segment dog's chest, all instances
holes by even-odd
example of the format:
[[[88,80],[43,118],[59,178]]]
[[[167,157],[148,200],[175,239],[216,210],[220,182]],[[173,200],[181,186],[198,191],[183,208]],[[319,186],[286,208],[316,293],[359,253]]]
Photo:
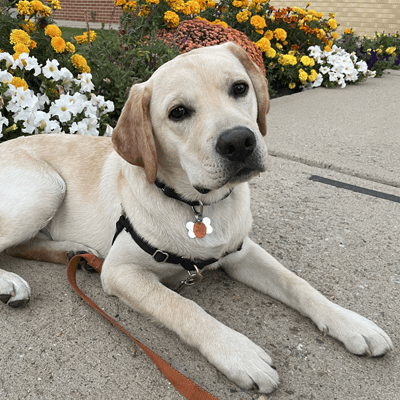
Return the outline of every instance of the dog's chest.
[[[215,204],[203,206],[201,224],[205,225],[199,233],[196,229],[199,224],[199,217],[196,212],[191,206],[172,199],[164,198],[148,201],[141,207],[132,207],[127,213],[134,227],[143,238],[160,250],[171,252],[189,258],[207,259],[211,257],[219,259],[225,253],[235,250],[245,238],[251,228],[252,220],[248,201],[245,196],[235,195]]]

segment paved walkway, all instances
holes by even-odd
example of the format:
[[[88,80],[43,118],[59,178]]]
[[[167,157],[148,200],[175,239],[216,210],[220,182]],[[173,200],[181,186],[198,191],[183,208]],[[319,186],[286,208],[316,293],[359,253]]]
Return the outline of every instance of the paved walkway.
[[[392,72],[383,77],[343,89],[318,89],[272,100],[267,139],[271,154],[269,171],[251,182],[254,220],[253,238],[288,267],[307,280],[330,299],[373,320],[391,336],[395,347],[393,352],[380,359],[361,358],[349,354],[340,343],[321,334],[311,322],[280,303],[231,280],[220,271],[208,273],[200,287],[186,291],[185,296],[195,301],[222,322],[243,333],[272,354],[283,383],[267,400],[345,399],[352,400],[399,399],[400,343],[400,159],[400,73]],[[135,347],[120,333],[88,308],[67,285],[64,266],[17,260],[2,254],[0,265],[19,274],[31,284],[34,294],[29,305],[20,311],[0,306],[0,361],[3,372],[0,376],[0,399],[181,399],[143,353]],[[251,391],[242,391],[219,373],[196,352],[186,346],[173,334],[142,317],[114,298],[102,296],[99,276],[79,273],[85,291],[140,340],[160,354],[176,368],[223,400],[259,400],[267,398]]]

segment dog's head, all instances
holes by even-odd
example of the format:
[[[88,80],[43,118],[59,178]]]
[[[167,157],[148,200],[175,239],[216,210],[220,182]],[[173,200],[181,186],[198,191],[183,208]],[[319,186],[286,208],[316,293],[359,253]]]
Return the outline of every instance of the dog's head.
[[[200,193],[205,193],[248,180],[266,169],[267,150],[263,138],[266,134],[266,115],[269,109],[269,100],[267,82],[261,71],[251,60],[242,48],[233,43],[227,43],[222,45],[198,49],[179,56],[159,68],[147,82],[133,86],[112,137],[115,150],[129,163],[143,167],[148,181],[153,183],[157,175],[168,184],[172,182],[187,182]]]

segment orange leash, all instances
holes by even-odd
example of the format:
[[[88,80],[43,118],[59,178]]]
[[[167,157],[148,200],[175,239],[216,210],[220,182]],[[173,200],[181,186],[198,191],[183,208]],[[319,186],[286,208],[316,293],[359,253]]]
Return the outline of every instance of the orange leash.
[[[70,284],[73,289],[82,299],[111,323],[124,333],[142,349],[154,363],[157,367],[176,389],[188,400],[218,400],[217,398],[202,388],[175,369],[151,350],[136,339],[127,331],[99,307],[78,288],[76,281],[76,274],[80,260],[83,258],[92,267],[98,272],[101,272],[103,261],[99,258],[92,254],[81,254],[73,257],[70,261],[67,268],[67,277]]]

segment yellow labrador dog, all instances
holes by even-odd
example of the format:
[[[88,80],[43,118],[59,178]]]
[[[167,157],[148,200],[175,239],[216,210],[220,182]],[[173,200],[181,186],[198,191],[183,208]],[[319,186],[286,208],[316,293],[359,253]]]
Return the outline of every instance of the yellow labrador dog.
[[[259,69],[239,46],[228,44],[191,51],[165,64],[145,83],[134,85],[111,139],[70,135],[41,135],[16,139],[0,145],[0,249],[21,257],[65,263],[71,255],[81,251],[91,252],[105,259],[101,278],[105,293],[117,296],[131,307],[165,325],[191,346],[195,347],[217,368],[242,388],[254,388],[265,394],[273,391],[280,381],[269,355],[246,337],[220,323],[197,305],[171,289],[194,281],[205,269],[220,267],[231,277],[283,302],[313,320],[319,329],[344,343],[348,350],[358,355],[381,356],[392,348],[391,340],[380,328],[366,318],[330,302],[306,282],[288,270],[247,236],[252,224],[248,180],[266,170],[267,150],[263,138],[266,134],[266,117],[269,107],[267,83]],[[22,306],[29,300],[30,289],[27,283],[14,273],[0,270],[0,299],[11,306]]]

